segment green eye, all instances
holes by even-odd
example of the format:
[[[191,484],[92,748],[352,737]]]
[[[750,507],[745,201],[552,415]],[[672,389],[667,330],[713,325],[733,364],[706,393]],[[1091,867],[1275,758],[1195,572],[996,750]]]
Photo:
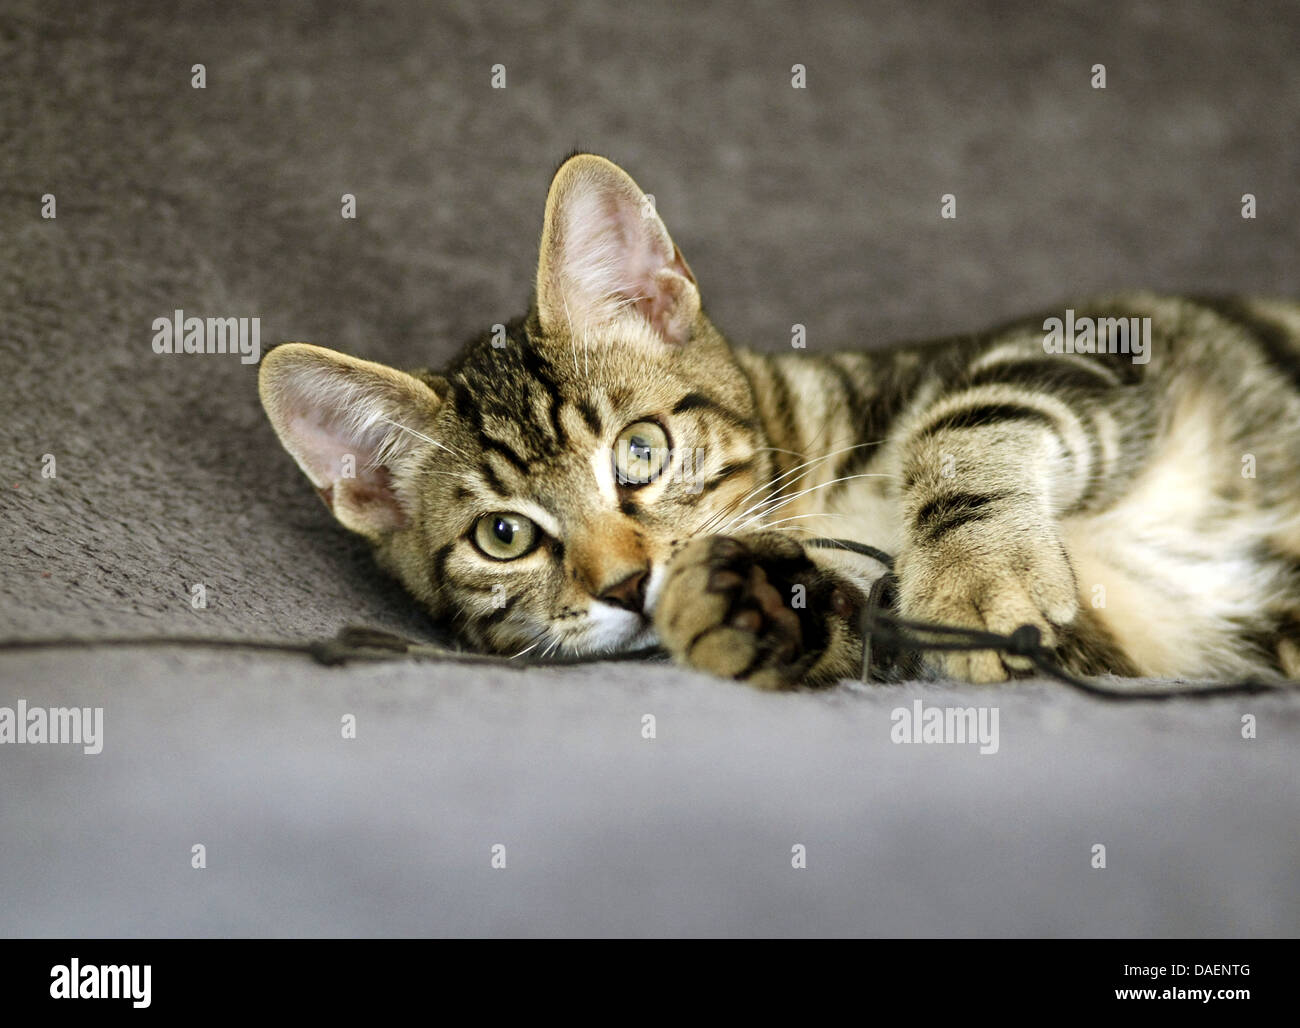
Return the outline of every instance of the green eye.
[[[654,422],[642,421],[633,424],[624,429],[617,438],[613,453],[616,476],[619,484],[637,486],[646,484],[659,476],[669,462],[670,446],[667,435],[662,427]]]
[[[535,525],[529,519],[513,513],[492,513],[481,516],[475,523],[472,534],[473,541],[484,555],[497,560],[514,560],[527,554],[535,547],[539,534]]]

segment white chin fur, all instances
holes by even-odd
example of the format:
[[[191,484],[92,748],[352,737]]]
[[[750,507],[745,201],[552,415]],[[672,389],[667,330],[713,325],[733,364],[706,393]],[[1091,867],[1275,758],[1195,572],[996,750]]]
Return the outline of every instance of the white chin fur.
[[[575,654],[624,651],[653,645],[656,640],[652,624],[645,622],[639,615],[593,600],[589,608],[585,629],[571,638],[563,648]]]

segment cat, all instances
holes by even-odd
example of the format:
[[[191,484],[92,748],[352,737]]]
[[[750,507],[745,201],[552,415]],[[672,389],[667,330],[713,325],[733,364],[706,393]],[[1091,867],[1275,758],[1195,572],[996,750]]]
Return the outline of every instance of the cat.
[[[596,154],[576,153],[558,167],[546,202],[534,296],[528,314],[470,343],[444,372],[404,372],[304,343],[280,344],[261,360],[258,392],[275,432],[342,525],[372,542],[378,562],[469,647],[512,655],[607,654],[659,644],[679,663],[766,689],[828,685],[859,673],[859,611],[885,566],[867,555],[811,545],[819,536],[853,540],[896,555],[896,608],[904,617],[1005,633],[1033,624],[1064,667],[1080,674],[1182,677],[1298,676],[1300,663],[1300,305],[1284,301],[1187,299],[1139,293],[1077,303],[974,335],[866,352],[759,354],[730,344],[704,313],[696,278],[646,195],[623,169]],[[986,684],[1025,675],[1025,659],[982,650],[929,656],[928,672]],[[1060,338],[1063,320],[1144,329],[1127,348]]]

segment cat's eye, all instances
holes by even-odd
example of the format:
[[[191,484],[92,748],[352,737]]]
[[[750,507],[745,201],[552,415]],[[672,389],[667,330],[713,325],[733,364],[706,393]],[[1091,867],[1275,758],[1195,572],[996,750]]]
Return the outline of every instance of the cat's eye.
[[[659,424],[651,421],[641,421],[630,425],[621,432],[616,441],[613,454],[616,476],[620,485],[640,486],[652,481],[662,473],[669,460],[670,446],[667,434]]]
[[[472,533],[473,542],[484,555],[496,560],[513,560],[525,555],[533,550],[539,538],[539,532],[533,522],[523,516],[511,513],[492,513],[481,516],[475,523]]]

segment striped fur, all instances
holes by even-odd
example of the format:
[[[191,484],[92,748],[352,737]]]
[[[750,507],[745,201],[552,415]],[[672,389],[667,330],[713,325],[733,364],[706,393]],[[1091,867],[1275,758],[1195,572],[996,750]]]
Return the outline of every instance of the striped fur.
[[[535,301],[528,315],[471,343],[445,373],[403,373],[298,343],[274,349],[262,363],[261,395],[275,430],[345,526],[371,538],[381,564],[474,647],[509,653],[605,653],[661,641],[682,662],[766,688],[825,684],[856,672],[855,615],[879,569],[864,557],[806,546],[816,536],[848,538],[898,554],[899,608],[910,617],[1007,632],[1031,622],[1076,672],[1190,677],[1300,674],[1300,306],[1293,303],[1129,295],[1076,303],[979,334],[867,353],[761,355],[728,344],[702,310],[694,276],[631,178],[601,158],[579,154],[560,167],[548,201]],[[1044,350],[1044,322],[1068,308],[1088,318],[1151,318],[1149,363],[1121,354],[1051,354]],[[612,455],[624,430],[648,420],[661,426],[672,446],[665,471],[649,484],[619,482]],[[473,542],[477,519],[497,511],[531,520],[538,544],[514,560],[491,559]],[[934,669],[974,681],[997,681],[1020,671],[989,652],[939,658]],[[354,478],[338,469],[347,454],[360,459]]]

